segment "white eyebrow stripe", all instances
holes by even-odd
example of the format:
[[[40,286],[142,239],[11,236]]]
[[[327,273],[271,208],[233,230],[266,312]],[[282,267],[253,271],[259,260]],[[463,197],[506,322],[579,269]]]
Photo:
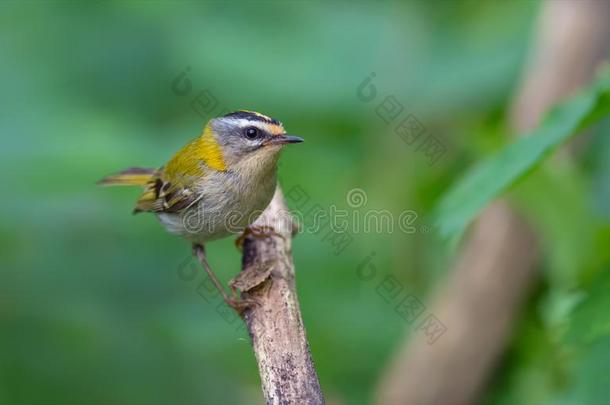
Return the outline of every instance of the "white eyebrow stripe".
[[[231,118],[231,122],[232,121],[236,123],[242,128],[248,127],[249,126],[253,126],[264,131],[269,132],[273,132],[273,129],[279,127],[283,129],[283,126],[279,125],[271,124],[259,121],[255,121],[241,118]]]
[[[254,121],[242,118],[230,118],[230,120],[238,125],[242,128],[244,128],[248,126],[255,126],[259,128],[259,129],[263,129],[265,128],[258,125],[262,122]]]

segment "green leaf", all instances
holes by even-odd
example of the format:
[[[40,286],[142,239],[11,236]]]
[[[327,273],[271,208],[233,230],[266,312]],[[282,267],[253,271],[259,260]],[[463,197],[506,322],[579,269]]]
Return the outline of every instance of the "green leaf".
[[[451,189],[446,193],[436,209],[436,223],[442,236],[449,239],[459,236],[482,208],[534,168],[551,152],[573,135],[598,121],[610,113],[610,78],[607,71],[599,80],[583,92],[552,109],[538,128],[475,166]]]

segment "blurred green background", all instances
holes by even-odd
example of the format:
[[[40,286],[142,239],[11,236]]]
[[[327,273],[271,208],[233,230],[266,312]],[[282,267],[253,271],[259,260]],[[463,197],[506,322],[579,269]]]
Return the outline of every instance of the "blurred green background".
[[[481,2],[336,3],[300,2],[109,2],[81,5],[70,2],[5,2],[0,5],[0,119],[3,196],[0,217],[0,404],[262,404],[256,364],[246,332],[198,288],[202,274],[187,282],[179,275],[189,264],[189,243],[165,233],[152,215],[130,215],[139,190],[98,188],[94,183],[103,176],[129,166],[160,167],[180,146],[199,134],[206,120],[227,110],[254,109],[281,120],[289,132],[303,136],[307,143],[285,150],[279,176],[286,192],[297,185],[308,194],[308,204],[349,209],[345,195],[355,187],[366,191],[366,209],[385,209],[397,216],[404,210],[415,210],[417,232],[352,233],[353,241],[341,252],[320,234],[303,233],[293,242],[298,291],[310,345],[324,392],[330,404],[370,404],[381,371],[407,334],[417,333],[376,290],[386,275],[392,275],[423,302],[446,273],[455,252],[434,235],[430,214],[438,199],[466,168],[506,143],[506,109],[519,82],[539,8],[537,1]],[[604,401],[588,385],[610,360],[607,322],[602,312],[610,303],[598,285],[608,285],[610,137],[602,135],[604,124],[593,132],[578,160],[551,175],[540,169],[520,187],[527,210],[544,214],[552,200],[555,214],[540,215],[539,229],[544,238],[543,281],[530,301],[506,356],[485,395],[485,403],[553,403],[576,397]],[[405,107],[401,118],[411,113],[447,150],[433,166],[422,152],[404,142],[375,112],[379,103],[392,94]],[[598,323],[606,334],[590,347],[565,353],[561,336],[573,321],[571,309],[598,284],[597,300],[578,312],[583,331]],[[240,255],[229,239],[208,244],[211,264],[226,282],[240,269]],[[377,98],[368,104],[357,97],[358,86],[374,71]],[[204,115],[194,110],[190,101],[207,89],[218,105]],[[186,69],[192,88],[184,96],[172,91],[172,81]],[[369,282],[358,276],[357,269],[373,253],[372,262],[379,272]]]

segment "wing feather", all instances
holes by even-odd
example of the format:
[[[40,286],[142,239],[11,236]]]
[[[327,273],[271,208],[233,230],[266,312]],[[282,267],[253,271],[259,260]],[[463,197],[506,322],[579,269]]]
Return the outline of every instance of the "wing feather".
[[[186,186],[184,181],[179,181],[182,179],[177,179],[173,181],[165,178],[163,170],[159,170],[155,175],[146,185],[144,191],[138,200],[133,213],[146,212],[160,212],[175,213],[187,208],[197,200],[197,196],[190,187]]]

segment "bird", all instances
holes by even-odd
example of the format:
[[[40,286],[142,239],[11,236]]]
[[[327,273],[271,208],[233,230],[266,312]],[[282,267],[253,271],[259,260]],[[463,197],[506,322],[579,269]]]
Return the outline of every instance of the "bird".
[[[146,212],[153,213],[166,230],[191,242],[193,251],[201,263],[226,302],[240,313],[250,304],[234,297],[229,297],[207,262],[204,243],[244,231],[258,234],[251,225],[269,204],[277,186],[277,169],[280,153],[286,145],[303,142],[303,138],[286,133],[281,122],[258,112],[247,110],[238,110],[210,120],[204,127],[201,135],[187,144],[172,157],[167,164],[156,169],[152,168],[132,167],[101,179],[98,184],[106,186],[124,185],[142,187],[143,191],[132,210],[134,214]]]

